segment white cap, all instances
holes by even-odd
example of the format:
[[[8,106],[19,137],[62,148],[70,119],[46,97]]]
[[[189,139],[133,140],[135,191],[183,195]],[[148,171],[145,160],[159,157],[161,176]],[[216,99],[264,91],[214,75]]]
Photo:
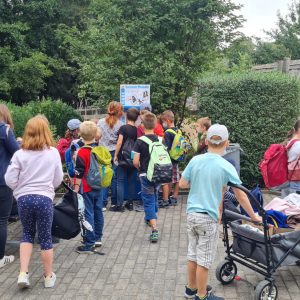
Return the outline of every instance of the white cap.
[[[207,139],[210,143],[214,144],[218,144],[217,145],[229,139],[229,134],[227,129],[226,126],[218,124],[214,124],[208,129],[207,134]],[[214,136],[217,136],[221,138],[219,140],[215,140],[211,138]]]

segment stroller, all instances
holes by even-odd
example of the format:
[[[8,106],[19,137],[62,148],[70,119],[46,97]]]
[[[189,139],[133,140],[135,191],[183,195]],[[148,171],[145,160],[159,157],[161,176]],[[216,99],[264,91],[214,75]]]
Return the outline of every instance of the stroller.
[[[84,238],[86,230],[93,231],[92,226],[85,220],[84,213],[84,201],[81,195],[75,192],[64,182],[63,185],[67,191],[63,196],[58,203],[54,205],[54,211],[52,229],[52,235],[55,237],[68,240],[77,236],[81,231],[81,234]]]
[[[234,263],[237,262],[263,275],[266,280],[259,282],[255,289],[255,300],[267,299],[268,300],[275,300],[278,296],[278,292],[276,284],[272,276],[279,267],[297,263],[300,258],[300,231],[287,232],[274,235],[270,234],[270,228],[267,222],[267,218],[265,210],[246,188],[240,185],[235,185],[230,183],[229,186],[240,189],[246,193],[252,203],[258,210],[259,215],[262,217],[262,222],[263,232],[254,231],[246,227],[242,226],[242,220],[253,223],[251,219],[245,216],[225,209],[223,213],[223,232],[224,236],[223,240],[227,255],[224,261],[219,264],[216,270],[216,278],[224,285],[229,284],[234,280],[237,273],[237,265]],[[230,228],[233,235],[233,243],[230,245],[228,230]]]

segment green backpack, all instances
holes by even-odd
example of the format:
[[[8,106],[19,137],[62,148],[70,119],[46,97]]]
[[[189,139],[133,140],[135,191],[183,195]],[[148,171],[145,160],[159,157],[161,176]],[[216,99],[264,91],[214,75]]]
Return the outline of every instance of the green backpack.
[[[172,129],[167,129],[166,132],[170,132],[170,133],[174,134],[174,139],[170,151],[169,149],[169,154],[172,159],[179,162],[184,161],[189,148],[190,148],[190,146],[186,139],[182,134],[181,130],[177,129],[179,130],[176,131]]]
[[[93,189],[98,189],[109,187],[111,183],[113,175],[113,171],[111,161],[112,158],[110,153],[105,147],[101,146],[97,146],[93,148],[89,146],[85,146],[82,148],[91,148],[90,167],[86,179],[89,186]]]
[[[161,184],[168,183],[172,182],[173,168],[171,160],[166,147],[163,144],[161,139],[155,142],[151,141],[148,137],[142,135],[139,139],[149,145],[149,149],[150,159],[147,172],[147,179],[151,182],[155,184]]]

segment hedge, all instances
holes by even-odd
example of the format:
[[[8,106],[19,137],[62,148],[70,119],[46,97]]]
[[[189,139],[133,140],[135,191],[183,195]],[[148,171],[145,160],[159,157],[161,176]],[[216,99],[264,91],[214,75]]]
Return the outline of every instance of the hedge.
[[[81,117],[76,110],[59,100],[46,99],[42,101],[32,101],[27,104],[22,106],[18,106],[14,104],[1,101],[7,105],[12,115],[13,120],[15,127],[15,132],[16,136],[22,136],[27,121],[32,117],[38,114],[44,114],[48,119],[55,137],[65,136],[64,135],[67,127],[67,123],[69,119],[76,118],[81,119]]]
[[[244,151],[241,162],[241,175],[243,182],[249,185],[256,183],[263,182],[259,170],[258,165],[265,151],[271,143],[281,143],[285,138],[287,133],[298,118],[300,94],[300,82],[297,78],[287,75],[279,73],[262,73],[252,72],[250,73],[222,75],[204,79],[199,83],[199,109],[201,116],[210,116],[214,123],[224,124],[228,127],[230,134],[230,142],[239,143]]]

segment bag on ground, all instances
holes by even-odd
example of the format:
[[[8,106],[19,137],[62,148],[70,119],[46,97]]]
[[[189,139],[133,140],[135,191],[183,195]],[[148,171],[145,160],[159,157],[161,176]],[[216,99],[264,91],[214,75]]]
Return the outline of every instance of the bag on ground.
[[[153,143],[148,137],[144,136],[139,138],[139,139],[149,145],[150,159],[147,172],[147,179],[151,182],[157,184],[161,184],[168,183],[172,182],[172,176],[173,168],[171,160],[168,152],[166,146],[162,143],[162,139]]]
[[[259,165],[262,176],[266,187],[271,188],[279,186],[288,181],[288,157],[287,152],[293,145],[298,140],[294,140],[286,147],[281,144],[272,144],[267,150],[264,155],[264,156]]]
[[[167,132],[169,132],[174,134],[174,138],[171,149],[169,150],[169,154],[172,159],[179,162],[182,161],[184,161],[189,148],[190,148],[190,146],[186,139],[183,135],[180,129],[176,130],[171,129],[167,129],[166,133]]]
[[[87,182],[90,187],[97,190],[102,188],[109,187],[111,183],[113,175],[113,171],[111,161],[112,158],[110,153],[105,147],[101,146],[97,146],[93,148],[91,147],[90,164],[88,173],[86,177]],[[86,147],[88,146],[83,146]]]

